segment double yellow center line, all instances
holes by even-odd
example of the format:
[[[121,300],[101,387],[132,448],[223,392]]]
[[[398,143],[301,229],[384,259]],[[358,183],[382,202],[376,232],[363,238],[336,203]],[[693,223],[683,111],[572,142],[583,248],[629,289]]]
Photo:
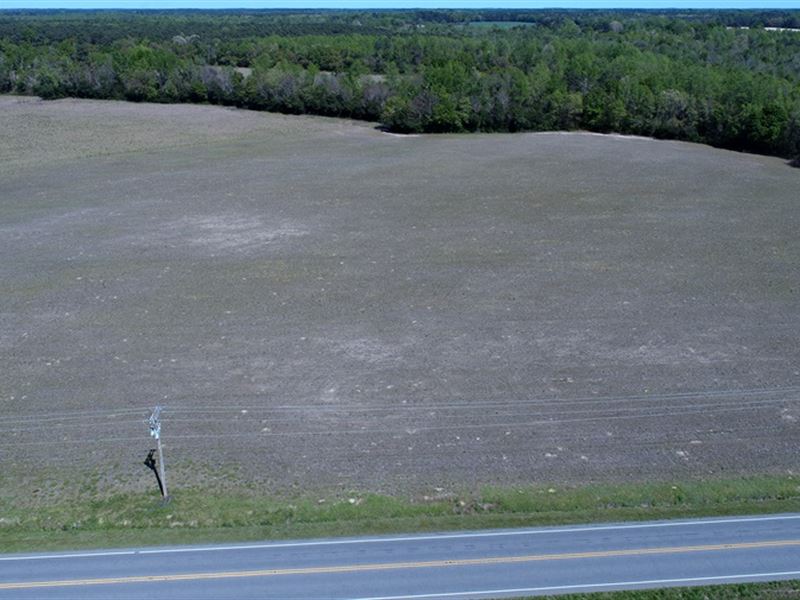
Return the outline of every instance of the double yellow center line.
[[[769,541],[670,547],[645,548],[554,554],[542,554],[480,558],[367,564],[294,568],[172,574],[62,580],[0,583],[0,590],[28,589],[39,588],[163,582],[194,581],[296,575],[328,574],[469,566],[481,566],[548,561],[640,556],[755,549],[800,546],[800,540]]]

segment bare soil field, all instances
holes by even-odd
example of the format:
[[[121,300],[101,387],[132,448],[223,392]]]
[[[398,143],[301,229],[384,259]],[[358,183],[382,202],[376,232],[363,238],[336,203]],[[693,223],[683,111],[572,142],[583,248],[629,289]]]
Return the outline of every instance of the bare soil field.
[[[797,468],[800,398],[800,173],[779,159],[728,152],[692,144],[580,134],[389,136],[363,123],[202,107],[0,97],[0,458],[8,486],[22,485],[7,474],[57,478],[82,468],[106,474],[100,488],[152,485],[141,462],[152,443],[144,421],[153,405],[162,404],[165,450],[173,486],[232,481],[277,489],[344,488],[391,491],[530,482],[572,483],[788,472]]]

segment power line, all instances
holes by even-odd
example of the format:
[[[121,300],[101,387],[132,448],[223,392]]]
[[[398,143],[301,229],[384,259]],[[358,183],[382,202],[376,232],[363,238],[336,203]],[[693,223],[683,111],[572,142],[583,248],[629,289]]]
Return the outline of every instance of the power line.
[[[121,408],[119,409],[109,409],[98,411],[76,411],[56,413],[48,412],[41,415],[34,414],[20,415],[13,417],[0,417],[0,423],[15,422],[21,422],[33,420],[44,422],[62,420],[81,419],[99,417],[106,415],[110,417],[119,415],[128,416],[135,414],[146,414],[147,409],[129,409]]]
[[[366,429],[354,431],[337,431],[333,430],[310,432],[248,432],[232,434],[221,433],[217,434],[175,435],[173,439],[206,439],[213,440],[219,438],[240,437],[244,438],[251,437],[264,438],[278,436],[327,435],[348,434],[357,433],[367,435],[391,435],[395,440],[401,436],[411,439],[422,439],[415,438],[416,434],[425,431],[446,431],[459,432],[484,428],[491,429],[506,430],[526,428],[534,424],[500,424],[457,426],[445,428],[413,428],[386,430]],[[711,431],[698,431],[694,437],[712,435],[718,436],[738,434],[742,432],[770,432],[766,439],[773,438],[776,430],[775,426],[763,427],[750,426],[744,429],[732,429],[728,428]],[[544,431],[537,431],[534,438],[529,440],[543,440],[543,435],[550,435],[554,443],[571,440],[584,441],[591,439],[585,435],[575,434],[566,435],[562,432],[557,434]],[[0,442],[0,446],[24,446],[31,445],[38,446],[59,445],[65,443],[83,443],[81,439],[62,439],[56,440],[29,442],[25,441],[17,442]],[[127,442],[141,441],[141,437],[113,437],[115,438],[97,439],[91,441],[98,443]],[[613,440],[630,439],[630,435],[614,433]],[[664,441],[679,443],[678,439],[664,438]],[[652,435],[653,430],[642,430]],[[599,438],[606,439],[605,435]]]
[[[0,429],[0,434],[5,434],[21,432],[40,432],[44,430],[53,432],[54,428],[61,429],[68,429],[77,428],[86,429],[86,422],[79,422],[77,423],[58,424],[54,425],[46,424],[35,425],[31,427],[14,427],[7,429]],[[96,427],[102,425],[105,429],[117,427],[127,426],[133,424],[140,425],[144,420],[139,420],[133,421],[120,421],[112,423],[102,423],[95,421],[94,424]]]
[[[559,410],[554,414],[561,416],[566,414],[581,415],[598,415],[582,419],[540,419],[538,423],[579,422],[585,420],[613,420],[617,418],[646,418],[654,416],[660,416],[688,414],[696,414],[700,412],[725,412],[736,411],[783,405],[793,401],[781,400],[755,400],[733,406],[718,403],[694,405],[686,407],[690,412],[652,413],[651,411],[663,411],[662,407],[636,407],[597,409]],[[242,421],[259,421],[259,424],[279,424],[296,423],[297,419],[268,419],[249,414],[240,416]],[[53,425],[34,425],[30,427],[15,427],[0,429],[0,433],[11,434],[22,432],[39,432],[44,429],[53,430]],[[177,424],[190,423],[220,423],[218,418],[176,418],[171,421]],[[455,429],[465,426],[451,423],[455,419],[475,419],[475,413],[464,413],[447,417],[451,422],[446,428]],[[530,411],[488,415],[484,414],[483,418],[504,418],[529,416]],[[143,422],[131,420],[105,424],[106,426],[119,427]],[[84,423],[57,424],[58,429],[77,428],[85,427]],[[478,427],[492,427],[494,423],[483,421]],[[428,426],[422,426],[421,429],[433,429]],[[180,439],[184,436],[178,435],[175,439]],[[438,415],[430,418],[442,418]]]
[[[711,397],[747,397],[778,394],[800,394],[800,387],[761,390],[727,390],[723,391],[627,396],[604,396],[584,397],[573,399],[526,399],[495,401],[463,401],[440,404],[407,403],[407,401],[398,401],[397,403],[365,406],[361,404],[340,404],[334,406],[319,404],[265,406],[261,405],[231,405],[227,406],[213,405],[170,405],[170,411],[179,412],[183,411],[217,413],[229,413],[236,410],[261,411],[284,411],[327,410],[331,411],[346,410],[365,412],[387,410],[441,410],[449,408],[483,408],[497,406],[510,406],[521,405],[530,406],[547,405],[560,406],[572,404],[579,404],[609,402],[656,402],[668,400],[690,400]]]
[[[596,450],[607,450],[611,447],[622,445],[627,448],[656,448],[668,452],[678,447],[692,448],[691,441],[701,441],[703,445],[697,446],[695,453],[721,446],[736,446],[774,441],[774,436],[767,434],[762,435],[750,435],[716,439],[711,441],[691,439],[635,440],[621,437],[607,438],[602,437],[587,439],[558,438],[536,439],[535,444],[518,447],[497,449],[494,460],[502,460],[499,456],[515,457],[541,451],[551,451],[558,446],[562,448],[554,459],[575,459],[576,454]],[[435,455],[424,456],[407,454],[398,454],[395,450],[382,446],[370,447],[368,452],[364,452],[364,448],[350,448],[348,452],[355,452],[358,457],[366,458],[389,457],[406,462],[412,462],[416,464],[440,464],[444,460],[448,460],[447,455],[449,451],[466,448],[473,444],[480,444],[471,438],[466,438],[456,447],[439,448],[433,449],[428,445],[424,446],[425,452],[438,451]],[[60,454],[52,457],[51,463],[66,462],[74,460],[68,456]],[[259,446],[249,444],[242,446],[235,445],[228,447],[239,451],[247,451]],[[63,444],[83,444],[84,440],[68,440]],[[43,445],[35,443],[19,445],[26,446]],[[126,438],[132,441],[140,438]],[[110,439],[105,441],[118,441]]]
[[[544,410],[549,410],[558,414],[590,414],[608,412],[625,412],[638,411],[646,415],[646,411],[663,410],[663,406],[640,406],[622,407],[570,409],[566,410],[553,406],[544,407]],[[221,411],[217,413],[211,413],[199,410],[197,414],[226,414],[235,419],[254,419],[275,423],[296,421],[296,417],[279,419],[265,417],[262,413],[271,411],[265,408],[262,412],[249,410],[245,413],[233,414],[229,411]],[[799,400],[777,399],[750,400],[745,403],[738,403],[737,406],[754,406],[791,403]],[[325,410],[304,409],[300,412],[315,412],[321,415],[340,415],[352,412],[364,412],[344,407],[338,409],[332,408]],[[529,414],[533,410],[543,410],[543,408],[533,405],[526,410],[513,407],[508,411],[502,411],[503,415],[508,416]],[[209,416],[197,418],[176,417],[174,422],[219,422],[218,418]],[[707,404],[692,404],[684,408],[702,408],[729,407],[730,403],[715,402]],[[380,412],[405,412],[402,406],[392,407],[381,407]],[[474,413],[466,411],[459,414],[449,415],[449,419],[468,417],[473,417]],[[422,412],[433,412],[451,410],[456,409],[436,407],[421,409]],[[193,413],[193,411],[174,411],[179,414],[183,412]],[[503,407],[498,405],[496,409],[500,412]],[[464,405],[460,410],[472,408]],[[485,416],[492,416],[485,413],[481,413]]]
[[[270,431],[227,433],[177,434],[172,436],[172,440],[199,440],[206,439],[211,440],[254,437],[263,439],[277,437],[335,436],[348,435],[388,435],[397,434],[410,436],[420,432],[443,431],[463,431],[493,429],[526,429],[545,426],[550,426],[581,422],[598,422],[622,420],[631,420],[655,417],[677,417],[701,414],[712,414],[749,411],[754,407],[733,407],[720,409],[713,411],[690,411],[672,412],[644,415],[617,415],[601,417],[593,417],[569,419],[546,419],[522,423],[518,422],[504,423],[490,423],[430,426],[419,426],[408,429],[342,429],[276,432]],[[66,443],[66,440],[51,443]],[[1,441],[0,445],[11,445]],[[107,441],[117,441],[117,437]]]
[[[681,410],[664,411],[659,407],[646,408],[640,407],[570,411],[566,414],[589,414],[594,416],[578,417],[565,419],[559,418],[544,418],[524,423],[517,421],[506,423],[483,422],[472,424],[450,423],[446,425],[425,425],[411,426],[416,431],[433,431],[503,427],[514,428],[571,423],[623,420],[646,419],[656,417],[674,417],[701,414],[740,412],[783,405],[795,401],[779,400],[755,400],[750,402],[731,406],[724,404],[709,404],[688,406]],[[274,436],[331,435],[357,433],[389,433],[406,431],[397,429],[362,429],[315,430],[300,432],[245,432],[233,434],[224,433],[206,434],[175,434],[172,439],[190,439],[197,438],[234,437],[256,435],[261,437]],[[218,423],[219,419],[187,419],[186,422]],[[262,423],[295,423],[296,419],[279,421],[259,418]],[[502,417],[525,416],[521,414],[504,414],[500,415],[482,415],[486,417]],[[448,417],[452,422],[452,418],[475,418],[475,414],[463,414],[456,417]],[[19,429],[12,429],[8,432],[23,431]],[[38,428],[31,428],[26,431],[36,431]],[[126,421],[131,424],[141,421]],[[565,414],[563,410],[555,415]],[[180,418],[174,422],[184,422]],[[632,414],[618,414],[624,412]],[[601,414],[607,412],[611,414]]]
[[[440,404],[407,403],[405,400],[390,404],[364,406],[363,404],[341,404],[333,406],[321,404],[285,405],[273,406],[253,405],[167,405],[161,408],[169,412],[216,413],[228,414],[232,411],[291,412],[299,411],[338,412],[376,412],[393,410],[402,411],[426,411],[471,408],[485,408],[511,406],[551,406],[555,408],[575,404],[582,404],[638,402],[662,402],[666,400],[688,400],[724,397],[747,397],[780,394],[800,394],[800,386],[780,388],[731,390],[719,390],[624,396],[594,396],[574,398],[518,399],[495,401],[459,401]],[[92,411],[47,412],[40,415],[35,414],[0,417],[0,424],[16,423],[27,424],[32,421],[43,423],[82,419],[89,417],[108,418],[138,414],[147,414],[148,408],[107,408]]]

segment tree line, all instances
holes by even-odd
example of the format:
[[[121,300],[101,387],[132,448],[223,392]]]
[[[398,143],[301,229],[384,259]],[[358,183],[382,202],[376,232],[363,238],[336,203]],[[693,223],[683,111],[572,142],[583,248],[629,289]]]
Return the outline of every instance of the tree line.
[[[133,11],[0,11],[0,92],[37,95],[45,98],[76,97],[139,101],[213,103],[260,110],[327,115],[371,120],[397,132],[525,131],[582,129],[695,141],[721,147],[789,157],[800,157],[800,32],[764,29],[800,25],[800,11],[448,11]]]

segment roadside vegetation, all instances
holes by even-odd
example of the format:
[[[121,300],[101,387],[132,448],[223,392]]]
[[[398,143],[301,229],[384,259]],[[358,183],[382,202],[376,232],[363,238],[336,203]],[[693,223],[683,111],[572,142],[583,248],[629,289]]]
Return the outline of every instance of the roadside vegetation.
[[[67,96],[138,101],[223,104],[259,110],[339,116],[375,121],[395,132],[591,130],[678,139],[791,158],[800,157],[800,41],[800,11],[476,11],[230,11],[209,12],[153,11],[0,11],[0,93],[30,94],[52,99]]]
[[[800,580],[792,581],[728,585],[712,586],[671,588],[659,589],[562,595],[558,596],[558,600],[712,600],[788,600],[800,598]],[[540,595],[537,600],[543,600]],[[548,598],[557,598],[553,596]]]
[[[644,484],[596,485],[581,487],[542,486],[486,488],[476,492],[451,493],[437,490],[432,495],[409,498],[357,493],[269,498],[257,490],[243,488],[214,492],[199,488],[174,490],[172,500],[164,505],[156,493],[130,493],[101,496],[93,487],[82,494],[61,494],[46,501],[5,494],[0,503],[0,544],[5,552],[65,548],[171,544],[334,536],[553,525],[572,523],[673,518],[800,511],[800,481],[793,477],[768,476],[736,479]]]

